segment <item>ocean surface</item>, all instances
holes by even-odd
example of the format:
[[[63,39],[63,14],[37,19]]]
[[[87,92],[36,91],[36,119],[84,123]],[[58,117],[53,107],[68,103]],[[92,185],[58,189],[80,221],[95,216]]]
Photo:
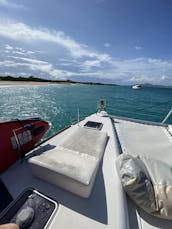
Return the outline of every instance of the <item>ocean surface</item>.
[[[0,86],[0,120],[4,120],[20,118],[39,117],[51,122],[52,126],[47,135],[48,136],[62,128],[76,121],[77,119],[77,112],[79,108],[80,118],[84,117],[96,112],[97,104],[100,99],[106,99],[107,108],[107,112],[112,115],[121,116],[152,121],[161,122],[168,112],[172,107],[172,88],[143,88],[140,90],[134,90],[128,86],[104,86],[70,85],[48,85],[44,86]],[[172,123],[172,118],[170,118],[167,123]]]

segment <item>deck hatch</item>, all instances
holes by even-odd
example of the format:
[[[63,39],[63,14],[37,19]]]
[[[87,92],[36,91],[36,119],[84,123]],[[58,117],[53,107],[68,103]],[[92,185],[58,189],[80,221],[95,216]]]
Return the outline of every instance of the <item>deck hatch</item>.
[[[103,125],[102,123],[93,121],[89,121],[83,126],[86,127],[96,129],[101,130],[101,129]]]

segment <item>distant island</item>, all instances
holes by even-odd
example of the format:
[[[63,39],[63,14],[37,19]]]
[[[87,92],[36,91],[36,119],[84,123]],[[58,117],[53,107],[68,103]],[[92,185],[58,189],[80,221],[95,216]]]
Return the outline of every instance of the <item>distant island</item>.
[[[0,83],[3,82],[21,82],[25,83],[30,82],[35,83],[33,82],[38,83],[42,83],[59,84],[75,84],[92,85],[104,85],[113,86],[117,86],[117,84],[100,83],[98,82],[83,82],[68,80],[50,80],[36,77],[32,76],[27,77],[23,77],[19,76],[21,77],[4,76],[0,76]]]

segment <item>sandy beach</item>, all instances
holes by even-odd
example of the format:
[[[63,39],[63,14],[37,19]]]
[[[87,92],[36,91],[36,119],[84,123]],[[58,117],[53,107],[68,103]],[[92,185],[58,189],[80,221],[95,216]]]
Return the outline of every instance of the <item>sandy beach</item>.
[[[48,85],[53,84],[57,84],[59,83],[44,82],[27,81],[0,81],[0,86],[14,86],[29,85]]]

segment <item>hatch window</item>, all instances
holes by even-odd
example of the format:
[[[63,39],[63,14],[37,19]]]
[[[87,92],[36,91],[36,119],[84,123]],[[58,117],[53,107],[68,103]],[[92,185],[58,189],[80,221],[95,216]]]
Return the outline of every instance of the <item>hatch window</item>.
[[[89,121],[83,126],[86,127],[96,129],[101,130],[101,129],[103,125],[103,124],[99,122]]]

